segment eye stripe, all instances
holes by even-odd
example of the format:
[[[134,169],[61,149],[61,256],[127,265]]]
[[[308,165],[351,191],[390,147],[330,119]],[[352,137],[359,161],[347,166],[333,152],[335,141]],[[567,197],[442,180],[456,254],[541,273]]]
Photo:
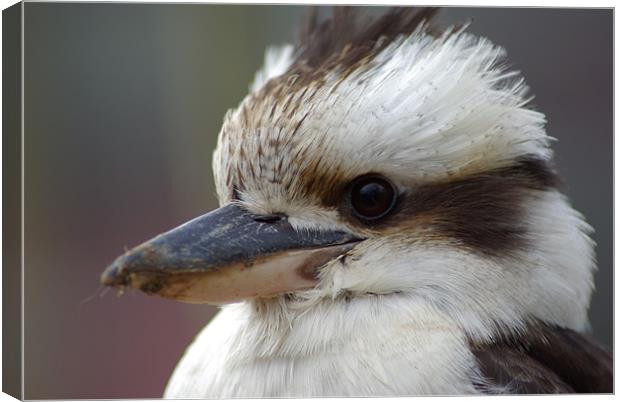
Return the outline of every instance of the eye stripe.
[[[512,166],[495,170],[449,182],[431,183],[408,189],[398,196],[394,206],[384,218],[371,221],[363,221],[353,216],[347,202],[343,202],[339,208],[340,214],[349,224],[370,235],[396,235],[413,231],[419,234],[414,239],[450,238],[469,250],[492,256],[509,255],[511,251],[520,249],[528,246],[526,223],[523,219],[528,200],[535,196],[537,191],[543,191],[559,187],[557,177],[546,162],[536,159],[522,159]]]

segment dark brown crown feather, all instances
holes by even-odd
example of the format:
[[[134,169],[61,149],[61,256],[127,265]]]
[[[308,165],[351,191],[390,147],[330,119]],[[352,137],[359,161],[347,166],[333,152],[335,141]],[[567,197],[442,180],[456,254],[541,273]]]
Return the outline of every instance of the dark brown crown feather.
[[[345,78],[352,72],[370,63],[376,55],[401,35],[409,35],[422,26],[426,34],[437,36],[440,31],[431,23],[439,8],[433,7],[393,7],[380,16],[372,17],[361,11],[369,9],[365,7],[351,7],[343,6],[332,8],[332,16],[319,23],[317,6],[311,8],[301,28],[293,62],[285,73],[268,81],[255,96],[259,98],[269,95],[279,98],[294,91],[323,84],[326,76],[330,73],[338,73],[341,80]]]
[[[430,22],[440,9],[435,7],[393,7],[380,16],[372,18],[362,13],[363,7],[348,7],[342,6],[333,8],[331,18],[319,23],[317,17],[317,7],[311,8],[300,34],[296,63],[302,63],[309,67],[317,68],[327,63],[329,59],[337,58],[342,59],[343,53],[347,53],[349,57],[346,58],[348,65],[354,65],[365,57],[378,52],[401,34],[406,35],[411,34],[424,22]],[[428,24],[424,27],[427,33],[436,33],[435,27]]]

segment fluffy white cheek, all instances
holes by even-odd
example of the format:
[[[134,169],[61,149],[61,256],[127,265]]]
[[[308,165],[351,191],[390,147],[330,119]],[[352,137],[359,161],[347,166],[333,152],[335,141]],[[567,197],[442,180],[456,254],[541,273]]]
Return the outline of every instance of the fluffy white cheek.
[[[414,302],[429,305],[444,312],[461,325],[464,330],[473,336],[486,338],[494,333],[498,323],[507,324],[512,328],[522,326],[522,314],[525,307],[520,301],[534,298],[527,286],[527,268],[512,266],[508,269],[494,260],[461,250],[454,246],[419,242],[406,244],[395,239],[384,239],[364,243],[343,261],[334,262],[322,272],[322,284],[324,292],[335,296],[346,292],[353,296],[368,293],[378,294],[407,293]]]

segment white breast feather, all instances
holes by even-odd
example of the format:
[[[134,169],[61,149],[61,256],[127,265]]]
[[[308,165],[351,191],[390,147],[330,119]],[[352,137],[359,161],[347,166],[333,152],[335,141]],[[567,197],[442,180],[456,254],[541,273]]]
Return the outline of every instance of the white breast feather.
[[[322,303],[310,309],[288,307],[288,322],[281,322],[277,328],[272,316],[261,316],[251,311],[253,305],[246,303],[225,307],[207,328],[199,335],[176,370],[166,390],[165,397],[202,398],[266,397],[373,396],[394,396],[430,394],[467,394],[476,393],[471,380],[482,381],[462,334],[442,314],[422,306],[413,304],[403,296],[393,295],[381,298],[371,297],[353,299],[348,303]]]

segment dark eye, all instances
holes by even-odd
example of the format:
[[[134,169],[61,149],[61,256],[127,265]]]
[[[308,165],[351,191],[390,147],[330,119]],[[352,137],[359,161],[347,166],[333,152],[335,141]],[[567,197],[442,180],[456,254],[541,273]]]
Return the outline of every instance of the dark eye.
[[[371,220],[378,219],[384,216],[392,210],[396,202],[397,195],[393,185],[384,178],[377,176],[366,176],[356,179],[352,184],[350,198],[350,202],[354,212],[360,217],[364,219]]]

